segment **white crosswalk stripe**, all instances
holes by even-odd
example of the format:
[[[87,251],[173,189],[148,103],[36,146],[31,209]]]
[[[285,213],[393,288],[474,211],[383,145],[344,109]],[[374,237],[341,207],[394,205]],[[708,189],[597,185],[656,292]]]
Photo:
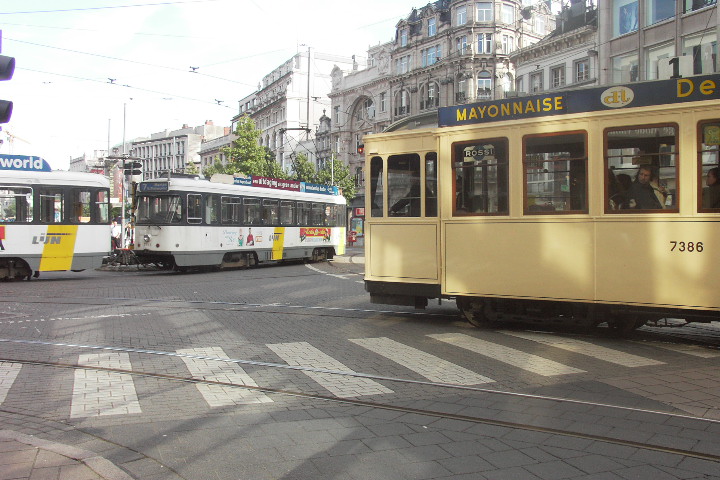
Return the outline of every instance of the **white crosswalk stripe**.
[[[519,332],[503,331],[502,333],[516,337],[521,338],[568,351],[595,358],[608,362],[627,367],[638,367],[664,364],[664,362],[651,359],[609,348],[584,341],[568,338],[564,338],[551,334],[547,334],[531,332]]]
[[[324,353],[306,342],[294,342],[292,343],[268,344],[268,348],[272,350],[289,365],[336,371],[351,372],[349,368],[342,363]],[[314,380],[336,396],[344,398],[378,394],[393,393],[393,391],[370,379],[345,375],[306,371],[302,371]]]
[[[21,369],[22,365],[17,363],[0,362],[0,405],[3,403],[8,393],[19,373]]]
[[[76,369],[74,376],[74,382],[71,407],[71,417],[75,418],[136,413],[142,413],[131,374],[87,369]],[[78,364],[82,366],[128,370],[132,369],[128,353],[122,352],[104,352],[97,354],[85,354],[79,356]]]
[[[495,381],[433,355],[384,337],[378,338],[349,339],[350,341],[391,360],[413,371],[434,382],[463,385],[472,385],[493,382]]]
[[[704,358],[711,358],[720,357],[720,351],[716,350],[712,350],[707,347],[697,345],[677,344],[670,344],[652,343],[652,346],[688,355]],[[648,343],[644,343],[644,345],[648,345]]]
[[[193,378],[211,381],[216,381],[238,385],[257,386],[255,382],[240,366],[235,363],[212,360],[211,358],[230,359],[221,347],[207,347],[205,348],[197,348],[176,350],[178,354],[205,357],[212,357],[207,359],[187,357],[180,357],[186,365]],[[207,403],[212,407],[228,406],[242,404],[267,403],[274,402],[262,392],[256,390],[220,385],[196,384],[197,388]]]
[[[437,340],[457,346],[491,358],[497,361],[509,364],[518,368],[543,376],[550,376],[579,373],[583,373],[584,370],[577,369],[545,358],[508,347],[472,337],[467,335],[449,333],[447,334],[432,334],[428,336]]]

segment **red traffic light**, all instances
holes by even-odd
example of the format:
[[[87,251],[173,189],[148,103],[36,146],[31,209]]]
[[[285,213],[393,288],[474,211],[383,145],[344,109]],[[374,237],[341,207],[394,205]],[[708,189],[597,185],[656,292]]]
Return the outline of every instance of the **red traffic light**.
[[[357,148],[357,153],[362,155],[363,153],[364,155],[364,144],[359,144]]]

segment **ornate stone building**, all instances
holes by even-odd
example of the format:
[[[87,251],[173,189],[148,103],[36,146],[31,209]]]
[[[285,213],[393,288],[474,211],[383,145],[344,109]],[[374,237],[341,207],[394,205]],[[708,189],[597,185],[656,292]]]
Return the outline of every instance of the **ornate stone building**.
[[[437,125],[436,114],[438,107],[462,103],[503,98],[515,90],[515,72],[509,57],[516,49],[533,44],[555,28],[549,2],[504,0],[500,1],[439,0],[411,11],[410,16],[397,22],[394,41],[372,47],[368,52],[368,67],[364,70],[348,72],[338,67],[332,71],[331,110],[332,140],[337,156],[357,174],[359,187],[363,182],[361,175],[364,158],[357,150],[365,134],[380,132],[388,128],[398,129]]]

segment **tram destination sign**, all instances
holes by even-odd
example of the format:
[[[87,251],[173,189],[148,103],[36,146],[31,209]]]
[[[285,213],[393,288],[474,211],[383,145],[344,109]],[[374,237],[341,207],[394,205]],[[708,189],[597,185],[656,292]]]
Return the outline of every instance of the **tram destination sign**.
[[[720,74],[714,74],[672,79],[562,91],[551,93],[438,108],[438,126],[443,127],[476,124],[510,120],[636,107],[699,101],[720,98]]]

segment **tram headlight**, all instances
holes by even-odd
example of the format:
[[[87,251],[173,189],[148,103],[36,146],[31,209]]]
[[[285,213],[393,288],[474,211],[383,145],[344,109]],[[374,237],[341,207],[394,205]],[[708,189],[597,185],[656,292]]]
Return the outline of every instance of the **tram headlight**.
[[[143,240],[146,244],[150,242],[151,236],[148,234],[144,234],[143,236]]]

